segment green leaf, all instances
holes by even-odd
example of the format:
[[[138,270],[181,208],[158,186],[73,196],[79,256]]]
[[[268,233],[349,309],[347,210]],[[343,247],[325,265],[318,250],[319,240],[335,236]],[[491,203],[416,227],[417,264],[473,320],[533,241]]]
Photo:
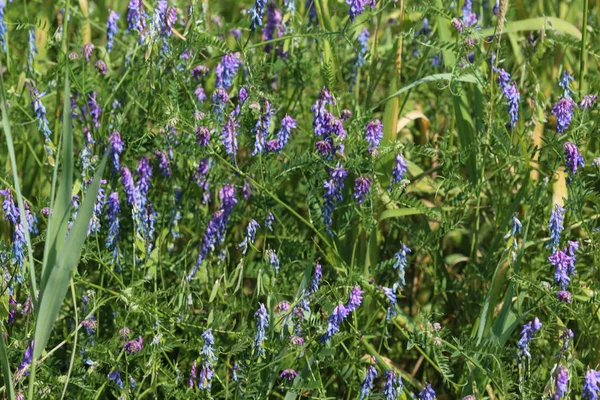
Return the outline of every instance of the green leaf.
[[[6,346],[4,340],[4,333],[0,324],[0,364],[2,372],[2,376],[9,400],[15,400],[15,395],[14,388],[12,382],[12,374],[10,368]]]
[[[73,184],[73,139],[71,115],[69,71],[67,66],[65,73],[63,112],[62,165],[62,173],[60,183],[50,218],[48,222],[47,234],[44,252],[41,283],[41,294],[43,295],[52,268],[56,263],[56,259],[62,248],[66,234],[70,215]],[[58,168],[59,162],[58,157],[55,164],[55,169]]]
[[[97,196],[103,171],[108,158],[108,151],[104,156],[88,189],[84,200],[79,210],[78,215],[58,256],[56,264],[52,268],[46,284],[47,289],[43,292],[40,302],[35,334],[34,358],[37,359],[42,353],[47,343],[69,285],[70,278],[79,261],[89,226]]]
[[[564,33],[573,37],[578,40],[582,40],[582,33],[572,24],[559,18],[553,17],[540,17],[536,18],[532,18],[509,23],[505,23],[502,34],[517,32],[523,32],[537,30],[550,30]],[[492,27],[479,31],[482,37],[486,37],[494,34],[496,29]]]
[[[454,109],[459,137],[461,147],[463,151],[468,153],[466,161],[467,174],[470,181],[474,184],[477,182],[477,169],[475,153],[475,135],[473,123],[469,110],[470,110],[468,99],[464,92],[459,96],[454,96]]]

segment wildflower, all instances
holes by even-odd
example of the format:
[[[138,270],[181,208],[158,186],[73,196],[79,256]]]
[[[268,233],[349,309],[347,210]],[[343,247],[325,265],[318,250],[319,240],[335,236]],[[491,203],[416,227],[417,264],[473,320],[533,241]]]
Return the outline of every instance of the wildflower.
[[[265,144],[265,139],[268,135],[272,117],[274,112],[270,103],[268,100],[264,99],[263,108],[263,112],[259,116],[257,121],[252,131],[256,137],[254,147],[252,154],[253,155],[264,152]]]
[[[375,0],[346,0],[346,4],[350,6],[349,12],[350,20],[352,23],[356,17],[364,12],[366,5],[370,5],[373,9],[375,6]]]
[[[199,103],[203,103],[207,98],[203,87],[202,86],[198,86],[194,92],[194,94]]]
[[[464,24],[466,27],[470,27],[476,24],[477,22],[477,14],[473,12],[473,9],[472,0],[465,0],[465,1],[462,8],[462,20]]]
[[[29,371],[27,371],[27,370],[31,364],[33,356],[34,344],[34,343],[33,339],[27,347],[22,360],[17,368],[17,370],[21,373],[26,376],[29,375]]]
[[[510,74],[501,68],[502,69],[495,69],[496,72],[498,72],[498,83],[504,96],[508,103],[508,109],[510,117],[510,126],[515,130],[518,119],[520,95],[515,82],[511,80]]]
[[[324,342],[328,341],[331,337],[339,331],[341,323],[346,319],[350,312],[343,304],[338,304],[334,309],[328,319],[328,324],[326,333],[322,334],[321,341]]]
[[[346,307],[349,312],[353,312],[355,310],[361,305],[362,301],[362,294],[364,294],[364,291],[358,286],[354,286],[350,294],[348,303]]]
[[[124,346],[125,351],[129,354],[134,354],[138,352],[142,349],[143,342],[141,336],[139,336],[137,340],[128,341]]]
[[[0,1],[0,44],[2,47],[3,52],[6,53],[7,50],[6,45],[6,34],[8,30],[8,28],[5,21],[5,14],[6,2],[4,1]]]
[[[547,247],[552,247],[554,252],[558,246],[560,242],[560,235],[564,228],[563,223],[564,219],[564,215],[565,209],[558,204],[556,204],[551,214],[549,221],[549,228],[551,232],[551,237],[546,246]]]
[[[559,302],[563,302],[569,304],[573,303],[572,302],[572,295],[570,292],[563,290],[564,291],[560,291],[557,293],[557,297],[559,301]]]
[[[296,371],[292,369],[287,369],[283,371],[282,371],[280,375],[280,378],[283,379],[290,381],[294,380],[298,375]]]
[[[192,75],[196,81],[200,78],[206,75],[210,71],[209,68],[204,65],[198,65],[191,70]]]
[[[255,338],[255,349],[258,355],[265,357],[264,342],[266,334],[265,330],[269,327],[269,317],[265,307],[263,303],[260,303],[260,307],[254,315],[257,319],[256,320],[256,324],[257,332]]]
[[[126,32],[127,34],[133,30],[137,30],[140,34],[140,45],[143,41],[145,36],[144,32],[146,28],[146,20],[148,16],[145,11],[144,8],[143,0],[130,0],[128,7],[127,21],[128,25]]]
[[[169,161],[167,155],[164,151],[156,150],[155,152],[155,156],[156,156],[159,162],[159,168],[161,172],[164,177],[169,178],[171,175],[171,169],[169,163]]]
[[[277,134],[277,138],[275,142],[277,145],[269,151],[276,151],[280,153],[290,139],[291,130],[296,128],[297,124],[295,119],[287,115],[281,120],[281,126]]]
[[[318,262],[315,267],[315,271],[310,285],[307,290],[309,294],[315,294],[318,289],[319,283],[322,277],[322,268],[321,266]]]
[[[241,38],[241,30],[237,28],[232,28],[234,29],[230,29],[229,33],[232,34],[235,39],[238,40]]]
[[[251,21],[250,30],[255,31],[257,26],[262,26],[262,18],[267,1],[268,0],[255,0],[255,3],[249,11],[249,15],[251,16]]]
[[[534,333],[542,328],[542,324],[536,316],[534,320],[527,323],[523,325],[521,333],[521,337],[518,343],[519,353],[519,358],[526,357],[531,359],[531,355],[529,351],[528,343],[532,340]]]
[[[119,330],[119,336],[124,340],[128,339],[130,334],[130,330],[128,327],[124,327]]]
[[[97,94],[98,94],[95,90],[88,98],[88,106],[90,115],[95,128],[99,128],[100,126],[100,120],[102,112],[102,111],[97,101]]]
[[[387,310],[386,315],[387,320],[390,321],[397,314],[396,311],[395,307],[397,303],[397,297],[394,288],[382,287],[382,289],[387,298],[390,303]]]
[[[351,90],[352,92],[352,87],[356,82],[358,78],[358,72],[359,68],[363,66],[366,62],[365,58],[368,51],[368,43],[370,35],[369,31],[364,27],[360,32],[357,37],[357,41],[359,45],[359,49],[355,59],[354,59],[353,63],[351,83]],[[346,115],[342,114],[342,120],[346,119]]]
[[[243,254],[246,254],[249,243],[252,244],[254,243],[256,232],[260,227],[260,226],[253,218],[248,225],[246,229],[246,234],[243,241],[238,245],[238,249],[242,249]]]
[[[248,200],[252,195],[253,194],[252,191],[254,188],[250,182],[251,181],[245,180],[242,188],[242,192],[243,194],[244,200]]]
[[[28,42],[29,50],[27,58],[28,64],[30,71],[33,71],[33,61],[36,53],[37,54],[38,54],[38,50],[36,45],[36,41],[35,28],[34,29],[33,27],[29,29],[28,34]]]
[[[584,400],[598,400],[598,393],[600,389],[598,385],[600,381],[600,372],[595,370],[591,369],[586,372],[584,379],[583,392],[583,396],[582,396]]]
[[[190,388],[194,388],[195,384],[194,382],[197,377],[197,363],[195,359],[194,361],[191,368],[190,375],[189,384]]]
[[[222,116],[229,98],[228,94],[225,90],[221,88],[217,88],[213,93],[211,97],[211,100],[214,106],[214,109],[218,119],[221,120]]]
[[[565,397],[568,387],[568,379],[569,381],[568,370],[564,366],[560,366],[557,373],[556,380],[555,394],[553,399],[559,399]]]
[[[236,154],[238,149],[237,138],[237,131],[238,123],[233,117],[228,117],[226,122],[222,130],[221,135],[222,139],[222,143],[225,148],[225,152],[233,158]]]
[[[580,153],[576,145],[570,142],[565,142],[563,146],[565,154],[565,172],[569,172],[569,176],[568,180],[570,181],[577,172],[578,167],[584,167],[584,161],[583,157]]]
[[[573,76],[567,71],[564,71],[559,81],[559,85],[564,91],[563,96],[566,97],[570,97],[572,91],[570,88],[570,82],[574,81],[573,80]]]
[[[589,108],[593,107],[594,104],[598,97],[597,95],[587,94],[588,95],[584,95],[579,105],[579,107],[584,109],[586,110]]]
[[[392,180],[390,184],[389,189],[391,191],[393,185],[402,181],[404,177],[404,175],[407,171],[407,164],[402,154],[396,154],[396,162],[392,171]]]
[[[332,223],[332,216],[335,205],[343,200],[343,195],[344,181],[347,176],[347,172],[339,163],[336,167],[332,169],[330,173],[331,179],[323,184],[325,191],[324,195],[323,214],[323,219],[325,228],[330,235],[332,235],[331,227]]]
[[[217,66],[215,70],[216,74],[216,80],[215,84],[217,88],[221,88],[227,90],[229,89],[232,83],[231,82],[238,70],[240,63],[236,53],[231,54],[227,54],[222,57],[221,62]]]
[[[210,139],[211,135],[209,129],[205,127],[201,126],[200,126],[196,128],[196,143],[201,145],[205,147],[208,146]]]
[[[209,390],[211,389],[211,381],[214,374],[214,364],[217,359],[216,355],[214,353],[214,337],[210,328],[202,334],[202,338],[204,341],[204,343],[200,353],[203,357],[198,386],[200,389]]]
[[[335,102],[332,96],[326,88],[323,88],[320,92],[315,104],[310,108],[314,115],[313,120],[314,136],[322,136],[326,132],[326,128],[327,122],[325,118],[327,112],[325,108],[326,104],[334,104]]]
[[[100,60],[97,60],[94,64],[95,67],[101,75],[106,75],[107,71],[107,67],[104,61]]]
[[[354,197],[358,202],[360,206],[364,201],[366,196],[370,190],[371,181],[366,177],[359,177],[355,179]]]
[[[426,383],[426,384],[423,390],[418,394],[419,398],[419,400],[432,400],[436,399],[436,394],[435,392],[429,383]]]
[[[553,107],[552,112],[554,116],[555,114],[557,121],[557,125],[556,129],[557,133],[562,133],[567,130],[572,120],[574,111],[575,103],[573,99],[569,97],[564,97],[559,100],[559,102]]]
[[[271,249],[267,249],[266,254],[269,260],[269,262],[273,268],[276,274],[278,274],[280,266],[280,262],[276,252]]]
[[[110,381],[114,381],[117,386],[122,389],[123,388],[123,384],[118,368],[117,368],[112,371],[112,372],[108,374],[108,377]]]
[[[398,282],[393,286],[397,286],[401,289],[406,285],[405,278],[405,269],[407,265],[407,256],[411,251],[411,249],[407,247],[403,242],[400,249],[394,256],[394,260],[393,267],[397,271],[398,275]]]
[[[362,400],[369,396],[370,391],[373,389],[373,382],[378,376],[376,369],[373,365],[369,365],[367,369],[364,381],[362,382],[361,389],[360,400]]]
[[[126,194],[127,204],[134,207],[134,208],[139,209],[140,207],[139,198],[133,179],[132,175],[129,169],[125,166],[121,166],[121,181],[123,185],[125,194]]]
[[[369,152],[376,153],[379,146],[379,143],[383,137],[383,124],[377,118],[376,120],[368,123],[365,129],[365,136],[369,145]]]
[[[106,47],[109,54],[112,50],[114,42],[114,38],[118,31],[118,26],[117,22],[121,15],[112,10],[111,10],[108,17],[106,26],[107,38],[107,43]]]
[[[265,220],[265,227],[271,231],[272,233],[273,229],[272,225],[275,219],[273,213],[271,212],[269,212]]]
[[[99,233],[101,226],[100,220],[99,218],[102,212],[102,209],[104,205],[106,196],[105,194],[105,190],[103,186],[106,184],[106,180],[101,180],[98,190],[96,202],[94,204],[93,213],[89,223],[88,232],[88,236],[92,233]],[[91,185],[91,180],[86,183]]]
[[[463,30],[463,23],[457,18],[453,18],[451,21],[452,24],[459,34],[462,34]]]
[[[505,235],[503,239],[507,239],[514,236],[518,233],[520,233],[522,228],[522,224],[518,218],[517,219],[517,214],[515,213],[512,218],[511,224],[511,228],[510,232]]]
[[[274,2],[270,2],[267,7],[267,22],[263,30],[263,41],[269,41],[278,38],[282,37],[285,31],[285,28],[283,24],[283,16],[281,10],[279,10]],[[267,53],[271,52],[272,44],[268,43],[265,47],[265,52]]]
[[[138,166],[136,170],[136,174],[138,177],[136,184],[136,191],[138,194],[138,198],[140,203],[140,207],[143,207],[146,203],[147,199],[147,195],[149,191],[151,185],[150,180],[152,176],[152,168],[149,161],[147,157],[141,157],[138,163]]]
[[[403,383],[401,377],[392,369],[389,370],[384,373],[386,378],[383,393],[386,400],[396,400],[398,396],[402,393],[403,387]]]
[[[154,23],[159,27],[161,36],[166,37],[171,36],[172,32],[172,28],[177,19],[177,7],[168,7],[168,2],[165,0],[159,0],[155,14],[155,18],[159,19]]]
[[[555,273],[554,277],[555,283],[561,287],[563,291],[569,286],[571,273],[569,272],[574,272],[574,267],[572,257],[568,255],[564,252],[559,250],[549,257],[549,259],[553,266],[555,266]]]
[[[82,54],[87,62],[91,61],[90,60],[90,58],[95,47],[93,43],[87,43],[82,46]]]
[[[32,100],[32,104],[36,116],[38,128],[43,133],[45,142],[44,146],[48,157],[52,156],[53,152],[53,147],[51,139],[52,132],[50,129],[49,122],[46,115],[46,109],[41,100],[45,93],[40,93],[36,88],[30,87],[30,95]]]

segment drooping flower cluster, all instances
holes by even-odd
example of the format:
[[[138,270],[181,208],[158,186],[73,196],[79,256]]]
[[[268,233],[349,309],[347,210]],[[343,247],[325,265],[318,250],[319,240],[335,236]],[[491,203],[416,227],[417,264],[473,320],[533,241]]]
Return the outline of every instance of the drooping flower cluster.
[[[325,107],[328,104],[335,104],[333,97],[326,88],[321,90],[315,103],[311,108],[313,114],[313,125],[315,137],[321,139],[316,142],[316,147],[319,154],[330,159],[336,152],[343,153],[344,147],[342,143],[337,143],[333,138],[337,138],[337,142],[343,141],[346,137],[346,133],[341,120],[333,116]]]
[[[106,25],[106,29],[107,39],[106,48],[109,53],[111,52],[114,44],[114,40],[115,36],[118,32],[118,25],[117,23],[121,15],[112,10],[111,10],[108,17]]]
[[[4,53],[6,53],[7,50],[6,45],[6,34],[8,30],[8,28],[5,21],[5,14],[6,2],[4,1],[0,1],[0,44]]]
[[[330,171],[330,179],[324,183],[324,200],[322,214],[326,231],[331,235],[333,235],[331,227],[333,221],[332,218],[333,212],[336,205],[343,200],[344,181],[348,173],[338,162],[338,165]]]
[[[575,252],[580,247],[578,242],[569,241],[567,247],[563,250],[559,250],[550,256],[549,260],[555,268],[554,280],[556,284],[560,286],[563,291],[569,286],[571,276],[575,275],[576,271],[575,267],[576,257]]]
[[[350,294],[348,303],[346,305],[338,304],[334,309],[328,319],[327,331],[322,335],[321,339],[322,343],[327,341],[340,330],[340,326],[345,319],[355,310],[359,307],[362,302],[362,294],[364,293],[359,286],[354,286]]]
[[[268,141],[266,146],[267,152],[275,152],[280,153],[289,141],[291,134],[291,130],[296,128],[297,124],[295,119],[287,115],[281,120],[281,126],[277,134],[277,138]]]
[[[97,97],[98,93],[95,91],[89,95],[88,100],[88,105],[89,113],[92,119],[95,128],[100,128],[100,122],[102,111],[97,101]]]
[[[576,173],[577,173],[578,167],[584,167],[585,163],[583,157],[579,152],[578,147],[574,144],[570,142],[565,142],[563,146],[564,150],[565,158],[565,172],[568,172],[569,176],[568,181],[571,181]]]
[[[283,15],[280,9],[278,9],[275,3],[273,1],[267,5],[267,22],[263,30],[263,41],[269,41],[278,38],[282,37],[285,31],[285,27],[283,23]],[[272,43],[268,43],[265,47],[265,52],[269,53],[273,47]]]
[[[365,11],[365,8],[368,4],[373,9],[376,5],[376,0],[346,0],[346,4],[350,6],[349,13],[350,21],[353,22],[356,17],[361,14]]]
[[[402,154],[396,154],[395,164],[392,170],[392,179],[389,188],[391,192],[393,189],[393,185],[399,183],[404,179],[404,175],[407,171],[407,164]]]
[[[361,386],[361,391],[359,400],[362,400],[368,397],[370,392],[373,388],[374,381],[378,376],[376,369],[373,365],[369,365],[366,372],[365,378]]]
[[[224,112],[226,107],[227,102],[229,101],[229,97],[226,90],[222,88],[218,88],[212,93],[211,100],[214,107],[214,111],[217,116],[218,120],[221,121]]]
[[[50,129],[49,122],[46,115],[46,109],[41,100],[45,93],[40,93],[35,87],[30,87],[30,95],[32,100],[32,104],[36,117],[38,129],[43,133],[45,142],[44,147],[45,148],[47,157],[52,158],[54,151],[54,147],[51,140],[52,132]]]
[[[265,307],[263,303],[261,303],[259,308],[254,315],[256,318],[256,327],[257,331],[255,337],[254,343],[256,354],[259,356],[264,357],[265,354],[264,343],[266,335],[266,330],[269,325],[269,316]]]
[[[126,342],[124,346],[124,349],[129,355],[137,353],[142,349],[143,345],[143,341],[141,336],[140,336],[136,339]]]
[[[214,374],[214,365],[217,359],[216,355],[214,353],[214,337],[210,327],[201,335],[204,342],[203,346],[200,352],[202,359],[201,368],[199,376],[198,387],[204,390],[210,391],[212,378]]]
[[[262,111],[252,131],[255,135],[254,149],[252,153],[253,156],[265,151],[265,141],[268,136],[271,123],[271,119],[274,113],[271,103],[267,99],[263,99]]]
[[[112,158],[113,164],[113,172],[119,171],[120,167],[120,156],[124,150],[124,144],[118,131],[113,131],[109,137],[110,149],[110,154]]]
[[[405,269],[408,264],[407,260],[407,256],[411,251],[411,249],[407,247],[403,242],[400,249],[394,256],[394,262],[392,266],[397,271],[398,277],[398,281],[394,285],[394,289],[402,289],[406,285],[405,278]]]
[[[368,148],[369,152],[376,154],[381,140],[383,137],[383,124],[379,120],[375,120],[369,123],[368,123],[365,129],[365,137],[368,143]]]
[[[123,387],[123,383],[118,368],[117,368],[112,371],[112,372],[108,374],[109,381],[113,381],[118,387],[122,389]]]
[[[583,400],[598,400],[598,394],[600,391],[599,382],[600,384],[600,372],[592,369],[589,369],[586,373],[584,378],[583,393]]]
[[[512,129],[515,129],[519,116],[519,110],[520,94],[518,90],[515,82],[511,80],[511,75],[502,68],[498,69],[494,68],[498,75],[498,84],[508,104],[508,110],[510,118],[510,125]]]
[[[271,249],[268,249],[265,254],[268,259],[269,262],[275,272],[275,274],[278,274],[280,266],[280,261],[275,250]]]
[[[186,280],[191,281],[210,252],[219,244],[223,242],[230,215],[234,206],[237,202],[235,195],[235,189],[232,185],[226,184],[219,190],[219,195],[221,202],[221,209],[214,213],[209,221],[204,234],[201,247],[195,264],[192,270]]]
[[[418,395],[419,400],[432,400],[436,399],[436,394],[435,392],[429,383],[426,383],[425,387],[424,388]]]
[[[553,399],[557,400],[565,397],[568,387],[569,376],[568,375],[568,370],[565,366],[560,366],[557,373],[555,383],[555,391]]]
[[[256,233],[260,226],[253,218],[249,223],[246,229],[246,233],[244,238],[242,242],[238,246],[239,249],[242,249],[242,254],[246,254],[249,244],[253,244],[255,239]]]
[[[116,261],[118,256],[118,250],[117,245],[119,237],[119,230],[120,226],[119,219],[120,205],[118,196],[118,192],[112,192],[108,197],[106,204],[107,210],[108,232],[106,242],[106,246],[113,254],[113,261]]]
[[[221,62],[217,66],[215,70],[216,75],[216,79],[215,86],[222,89],[227,90],[231,87],[232,80],[237,72],[240,64],[238,57],[236,53],[227,54],[222,57]]]
[[[598,98],[598,95],[588,94],[584,95],[579,105],[580,108],[582,108],[586,110],[592,107]]]
[[[477,24],[478,19],[477,18],[477,14],[473,11],[473,7],[472,0],[465,0],[465,1],[462,8],[462,21],[465,27],[470,27],[476,24]]]
[[[142,44],[145,38],[146,22],[148,16],[144,9],[144,5],[142,0],[130,0],[128,7],[127,21],[128,25],[126,32],[128,34],[130,31],[137,30],[140,35],[139,43]]]
[[[573,117],[574,107],[575,109],[575,103],[573,99],[569,97],[562,97],[552,110],[553,116],[554,114],[557,120],[557,124],[556,131],[559,133],[564,133],[569,127]]]
[[[393,369],[391,369],[385,372],[385,381],[383,393],[386,400],[396,400],[402,392],[403,388],[403,384],[401,376],[396,373]]]
[[[523,325],[521,333],[521,337],[518,343],[519,355],[520,359],[524,357],[531,358],[531,354],[529,352],[529,344],[532,339],[534,334],[542,328],[542,324],[536,316],[534,320],[527,323]]]
[[[354,193],[354,197],[357,201],[360,206],[363,203],[370,190],[371,182],[368,177],[357,177],[355,181]]]
[[[389,305],[387,309],[386,316],[386,318],[389,322],[397,313],[395,307],[397,303],[396,289],[394,287],[390,288],[386,287],[382,287],[382,289],[389,302]]]
[[[562,232],[564,228],[563,221],[564,223],[564,214],[565,210],[560,204],[556,204],[551,214],[549,221],[549,228],[551,233],[551,237],[545,246],[550,247],[555,251],[560,243],[560,237]]]
[[[234,158],[236,154],[238,149],[237,138],[237,127],[239,126],[237,121],[234,117],[229,116],[222,130],[221,135],[221,140],[227,154]]]
[[[282,371],[280,375],[280,378],[289,381],[293,381],[298,375],[296,371],[292,369],[287,369],[283,371]]]
[[[4,190],[0,190],[0,194],[4,197],[2,204],[2,208],[5,214],[5,220],[14,226],[12,249],[12,263],[21,269],[24,262],[24,251],[26,244],[26,238],[24,228],[24,220],[27,224],[29,233],[37,233],[37,216],[31,212],[28,203],[24,201],[24,205],[25,219],[23,220],[21,213],[13,197],[11,190],[8,188]],[[20,272],[17,276],[17,281],[21,281]]]

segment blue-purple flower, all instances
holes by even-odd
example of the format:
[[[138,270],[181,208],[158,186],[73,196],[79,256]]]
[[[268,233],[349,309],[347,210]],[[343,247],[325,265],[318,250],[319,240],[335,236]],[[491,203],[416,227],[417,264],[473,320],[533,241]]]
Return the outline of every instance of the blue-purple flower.
[[[120,15],[113,10],[111,10],[108,17],[106,25],[107,39],[107,43],[106,47],[109,54],[112,50],[115,36],[118,32],[118,26],[117,22],[120,17]]]
[[[568,373],[568,369],[563,366],[560,366],[557,372],[555,384],[555,393],[553,399],[556,400],[564,398],[567,392],[569,378]]]
[[[102,111],[97,101],[97,97],[98,93],[95,91],[88,96],[88,103],[89,113],[92,119],[95,128],[100,128],[100,122]]]
[[[353,22],[356,17],[364,12],[366,5],[370,5],[372,9],[376,6],[375,0],[346,0],[346,4],[350,6],[349,13],[350,21]]]
[[[35,27],[34,29],[33,27],[29,29],[28,34],[28,43],[29,51],[27,57],[28,63],[28,67],[31,72],[33,71],[33,63],[35,56],[35,54],[38,54],[38,50],[36,44],[36,40]]]
[[[238,123],[236,119],[229,116],[222,130],[221,135],[221,140],[227,154],[234,158],[236,154],[238,149],[237,136],[237,131]]]
[[[397,154],[395,160],[395,164],[392,170],[392,179],[389,188],[391,192],[393,188],[393,185],[399,183],[404,179],[404,175],[407,171],[407,164],[402,154]]]
[[[462,8],[462,23],[463,21],[465,27],[470,27],[476,24],[477,22],[477,15],[473,10],[472,0],[465,0],[465,1]]]
[[[403,388],[403,383],[400,375],[396,373],[393,369],[391,369],[385,372],[385,381],[383,393],[386,400],[396,400],[402,392]]]
[[[246,233],[244,238],[242,242],[238,245],[238,248],[241,249],[243,254],[246,254],[249,244],[253,244],[254,242],[256,233],[260,226],[253,218],[248,225],[246,229]]]
[[[347,176],[347,171],[338,162],[338,165],[330,171],[330,179],[324,183],[324,200],[322,213],[323,215],[323,219],[326,231],[331,235],[333,235],[331,230],[332,220],[332,215],[336,204],[337,204],[343,200],[343,195],[344,181]]]
[[[127,33],[133,30],[137,30],[140,35],[140,44],[144,41],[146,25],[146,20],[148,16],[144,9],[144,5],[142,0],[130,0],[128,7],[127,21],[128,25],[126,32]]]
[[[117,260],[116,259],[118,255],[117,244],[119,236],[119,226],[120,228],[119,219],[120,205],[118,196],[118,192],[112,192],[108,197],[106,204],[107,209],[108,231],[106,242],[106,247],[113,252],[113,260]]]
[[[393,317],[395,317],[397,313],[395,307],[397,303],[397,299],[396,292],[395,288],[382,287],[382,289],[384,293],[390,304],[389,305],[387,309],[386,315],[386,319],[390,322]]]
[[[254,315],[256,318],[256,327],[257,331],[255,337],[254,343],[257,356],[265,357],[264,343],[266,335],[266,330],[269,325],[269,316],[265,307],[263,303],[260,303],[260,307]]]
[[[164,177],[169,178],[171,175],[171,170],[169,162],[168,157],[165,151],[160,150],[156,150],[155,152],[155,156],[156,156],[159,163],[159,168],[161,172]]]
[[[114,381],[117,386],[122,389],[123,388],[123,384],[118,368],[115,368],[112,372],[108,374],[109,381]]]
[[[124,346],[124,349],[127,353],[131,355],[137,353],[142,349],[143,345],[143,341],[141,336],[140,336],[136,339],[126,342]]]
[[[393,285],[401,289],[406,285],[405,278],[405,269],[408,263],[407,260],[407,256],[411,251],[411,249],[407,247],[403,242],[400,249],[394,256],[394,261],[392,265],[397,272],[398,276],[398,281]]]
[[[36,117],[38,129],[43,133],[45,142],[44,146],[46,151],[47,156],[50,157],[53,155],[53,147],[51,139],[52,132],[50,129],[49,122],[46,115],[46,109],[41,100],[45,93],[40,94],[38,90],[34,87],[30,87],[30,95],[32,100],[32,104]]]
[[[339,332],[341,323],[346,319],[350,312],[343,304],[338,304],[334,309],[328,319],[328,324],[326,333],[322,334],[321,341],[324,342],[328,341],[332,336]]]
[[[221,62],[217,66],[215,70],[216,77],[215,87],[220,88],[227,90],[230,88],[233,79],[238,70],[240,63],[236,53],[231,54],[227,54],[222,57]]]
[[[268,258],[270,264],[276,274],[278,274],[280,266],[280,262],[276,252],[274,251],[276,250],[269,249],[267,250],[266,251],[266,255]]]
[[[139,210],[141,208],[139,198],[131,172],[127,167],[121,165],[121,181],[123,185],[126,196],[127,204]]]
[[[6,2],[2,1],[1,3],[0,1],[0,44],[4,53],[6,53],[6,34],[8,30],[8,28],[5,21],[5,12]]]
[[[508,104],[508,110],[510,117],[510,126],[515,130],[518,119],[520,95],[515,82],[511,80],[510,74],[501,68],[499,69],[495,69],[498,74],[498,85],[500,86],[502,93],[506,100]]]
[[[357,177],[355,181],[354,193],[354,197],[357,201],[361,206],[370,190],[371,180],[367,177]]]
[[[211,100],[214,106],[214,110],[216,114],[219,121],[221,121],[224,110],[229,99],[229,97],[225,89],[218,88],[212,93]]]
[[[208,146],[210,140],[211,134],[208,128],[201,126],[200,126],[196,128],[196,143],[201,145],[205,147]]]
[[[519,358],[528,357],[526,358],[531,358],[531,354],[529,352],[529,344],[532,339],[534,334],[542,328],[542,324],[536,316],[534,320],[527,323],[523,325],[521,333],[521,337],[518,343],[519,353]]]
[[[436,399],[436,394],[435,392],[429,383],[426,383],[425,387],[424,388],[418,395],[419,400],[432,400]]]
[[[250,30],[255,31],[257,26],[262,26],[262,18],[266,4],[267,4],[267,0],[255,0],[255,3],[249,11],[249,16],[250,14],[251,19]]]
[[[149,161],[147,157],[141,157],[138,163],[138,166],[136,170],[136,174],[138,177],[136,184],[136,189],[138,196],[140,207],[143,207],[146,203],[147,199],[147,195],[151,186],[152,168]]]
[[[579,105],[579,107],[584,109],[586,110],[592,107],[596,101],[598,97],[597,95],[589,94],[585,95],[584,95]]]
[[[595,370],[591,369],[586,372],[584,379],[583,392],[583,400],[598,400],[598,393],[600,390],[599,386],[600,380],[600,372]]]
[[[272,225],[275,220],[275,218],[272,212],[269,212],[265,220],[265,227],[271,231],[272,233],[273,229]]]
[[[564,97],[559,100],[559,102],[553,107],[552,112],[555,116],[557,120],[556,132],[560,133],[564,133],[568,128],[572,120],[575,106],[576,105],[573,99],[569,97]]]
[[[214,352],[214,337],[210,328],[201,335],[204,343],[200,353],[203,357],[199,377],[198,388],[205,390],[210,390],[212,378],[214,374],[214,365],[217,358]]]
[[[280,378],[283,379],[290,381],[294,380],[298,375],[296,371],[292,369],[287,369],[283,371],[282,371],[280,375]]]
[[[256,155],[265,151],[265,140],[268,136],[271,123],[271,119],[274,113],[270,102],[266,99],[264,99],[262,110],[262,112],[259,116],[257,121],[252,131],[255,135],[255,140],[254,149],[251,155]]]
[[[559,204],[555,204],[549,220],[549,228],[551,233],[551,237],[545,247],[551,247],[555,252],[560,242],[560,237],[562,232],[564,228],[563,221],[564,223],[564,215],[565,209],[561,206]]]
[[[570,142],[565,142],[563,146],[564,150],[565,158],[565,172],[569,172],[569,181],[572,180],[573,176],[577,173],[578,167],[584,167],[585,163],[583,157],[579,152],[578,147],[574,144]]]
[[[354,286],[350,293],[349,300],[347,304],[346,308],[348,312],[352,312],[358,308],[361,305],[362,301],[362,296],[364,292],[358,285]]]
[[[361,392],[359,400],[362,400],[368,397],[370,392],[373,388],[373,382],[378,376],[376,369],[373,365],[369,365],[366,372],[365,378],[361,386]]]
[[[274,2],[270,2],[267,7],[267,22],[263,30],[263,41],[269,41],[278,38],[282,37],[285,31],[285,28],[283,24],[283,16],[281,10],[279,10]],[[272,46],[269,42],[265,47],[265,52],[270,53]]]

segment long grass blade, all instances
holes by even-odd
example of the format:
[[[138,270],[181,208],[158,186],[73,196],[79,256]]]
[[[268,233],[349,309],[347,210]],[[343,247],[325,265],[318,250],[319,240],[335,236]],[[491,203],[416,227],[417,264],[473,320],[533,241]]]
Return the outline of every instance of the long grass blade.
[[[502,33],[523,32],[537,30],[548,30],[559,31],[571,36],[578,40],[582,40],[582,32],[576,27],[570,23],[562,19],[554,17],[540,17],[536,18],[532,18],[504,24]],[[496,29],[495,27],[480,30],[481,37],[486,37],[494,34]]]
[[[62,162],[63,167],[59,186],[51,216],[48,222],[47,234],[45,246],[41,283],[41,293],[43,295],[49,275],[51,271],[51,267],[55,264],[57,255],[61,250],[66,234],[71,208],[71,197],[73,185],[73,139],[71,115],[69,71],[66,66],[64,89],[63,122],[63,130],[62,147],[63,151]],[[58,167],[58,159],[56,164]]]
[[[69,285],[71,276],[79,261],[96,201],[102,175],[108,156],[107,152],[97,170],[94,179],[88,189],[77,218],[62,249],[58,255],[56,265],[52,266],[44,292],[41,298],[35,334],[34,358],[38,358],[42,353],[47,343]]]
[[[9,362],[8,357],[6,346],[4,340],[4,333],[0,325],[0,365],[2,372],[2,376],[8,397],[9,400],[15,400],[15,395],[14,388],[12,384],[12,375]]]

